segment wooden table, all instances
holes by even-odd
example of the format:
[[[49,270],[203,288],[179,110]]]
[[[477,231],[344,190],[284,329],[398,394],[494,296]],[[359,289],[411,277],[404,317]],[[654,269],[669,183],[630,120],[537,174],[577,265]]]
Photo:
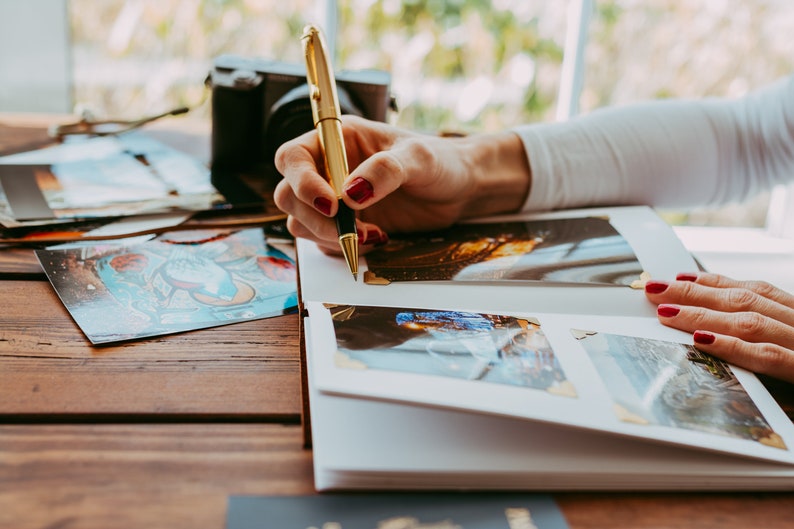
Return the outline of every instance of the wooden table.
[[[91,347],[52,289],[30,249],[0,250],[0,529],[224,528],[228,496],[313,494],[311,452],[302,446],[298,318],[292,315],[105,347]],[[572,529],[653,528],[791,528],[794,523],[794,493],[713,494],[573,493],[554,494]]]

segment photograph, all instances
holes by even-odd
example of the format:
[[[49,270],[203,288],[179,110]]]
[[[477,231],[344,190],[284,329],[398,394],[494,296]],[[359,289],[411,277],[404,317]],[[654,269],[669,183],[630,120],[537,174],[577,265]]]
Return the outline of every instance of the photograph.
[[[92,343],[107,343],[167,334],[280,315],[296,311],[297,306],[296,271],[294,261],[280,250],[268,245],[262,229],[249,229],[236,232],[190,231],[164,235],[157,239],[132,246],[106,244],[62,249],[38,250],[37,255],[50,281],[71,315]]]
[[[576,397],[576,391],[564,373],[537,319],[457,311],[342,305],[330,306],[337,345],[336,365],[341,368],[386,370],[455,378],[526,387],[571,397]]]
[[[699,351],[690,345],[644,338],[578,330],[571,331],[584,348],[607,388],[615,404],[615,410],[621,420],[642,424],[652,424],[742,438],[785,449],[782,439],[772,429],[754,402],[726,363]]]
[[[141,134],[132,133],[113,137],[93,137],[74,139],[48,148],[16,154],[0,158],[0,218],[24,224],[73,219],[116,217],[178,209],[201,211],[221,206],[226,201],[212,185],[209,169],[202,164],[184,153]]]
[[[376,278],[389,281],[530,281],[616,285],[631,285],[642,273],[642,267],[629,243],[610,223],[608,219],[597,217],[586,217],[497,223],[462,224],[440,231],[390,237],[388,244],[366,255],[368,269]]]

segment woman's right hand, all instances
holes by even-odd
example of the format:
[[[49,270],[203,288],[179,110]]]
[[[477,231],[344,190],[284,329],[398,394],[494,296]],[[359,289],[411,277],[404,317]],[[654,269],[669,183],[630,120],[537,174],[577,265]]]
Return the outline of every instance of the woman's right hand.
[[[341,196],[347,205],[358,212],[359,243],[364,246],[386,242],[388,232],[406,232],[443,228],[463,218],[518,211],[523,203],[529,188],[530,172],[521,140],[512,132],[456,138],[448,138],[418,133],[353,116],[345,115],[342,126],[350,171]],[[324,176],[324,164],[317,131],[311,131],[282,145],[276,153],[276,167],[284,177],[275,190],[275,204],[288,215],[287,227],[294,236],[313,240],[327,253],[338,254],[340,250],[333,216],[337,210],[336,194]]]

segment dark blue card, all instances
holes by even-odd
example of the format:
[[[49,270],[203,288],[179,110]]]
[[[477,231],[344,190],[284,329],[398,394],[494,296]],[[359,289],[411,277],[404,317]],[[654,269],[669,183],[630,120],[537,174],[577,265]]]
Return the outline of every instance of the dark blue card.
[[[554,500],[548,495],[509,493],[353,493],[347,494],[322,494],[302,496],[271,496],[267,497],[237,496],[229,498],[227,521],[227,529],[493,529],[568,529],[568,525]]]

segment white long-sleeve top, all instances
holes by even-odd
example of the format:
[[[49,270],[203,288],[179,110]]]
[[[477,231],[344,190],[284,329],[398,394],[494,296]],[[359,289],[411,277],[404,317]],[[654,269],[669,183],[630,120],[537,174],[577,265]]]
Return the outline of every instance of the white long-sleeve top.
[[[661,207],[680,207],[722,204],[744,200],[759,192],[794,180],[794,75],[739,99],[664,100],[598,110],[563,123],[532,124],[516,128],[524,143],[532,173],[530,192],[524,206],[525,211],[586,206],[644,204]]]

